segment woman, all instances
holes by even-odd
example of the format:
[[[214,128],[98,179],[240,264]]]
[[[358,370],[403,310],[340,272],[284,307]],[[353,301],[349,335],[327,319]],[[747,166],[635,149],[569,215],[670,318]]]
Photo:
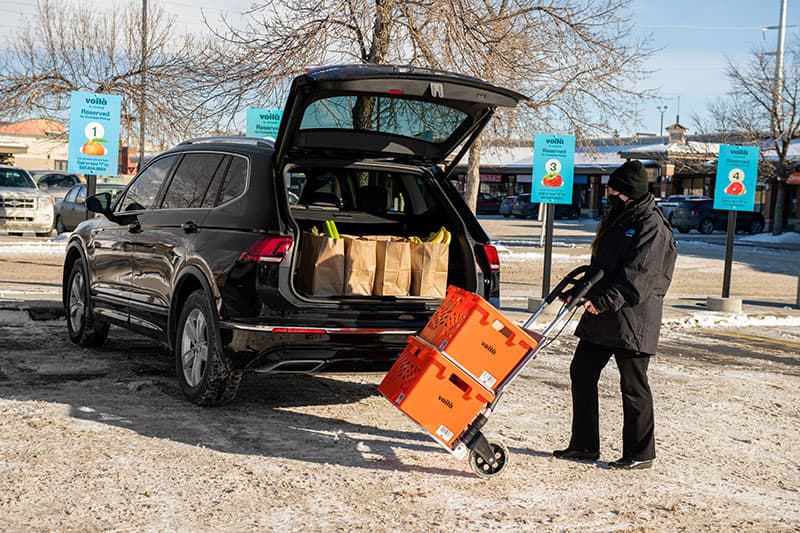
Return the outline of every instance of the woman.
[[[619,370],[624,413],[622,458],[608,463],[611,468],[632,469],[651,468],[655,455],[653,404],[647,376],[650,357],[655,354],[661,325],[663,298],[670,284],[676,256],[676,247],[671,228],[656,207],[654,198],[649,192],[646,172],[640,161],[628,161],[611,174],[608,184],[609,208],[598,226],[592,249],[591,267],[604,270],[605,277],[591,289],[583,306],[585,311],[574,334],[580,338],[570,368],[573,411],[571,439],[568,448],[553,452],[556,458],[584,461],[598,460],[600,446],[597,384],[602,370],[613,354]]]

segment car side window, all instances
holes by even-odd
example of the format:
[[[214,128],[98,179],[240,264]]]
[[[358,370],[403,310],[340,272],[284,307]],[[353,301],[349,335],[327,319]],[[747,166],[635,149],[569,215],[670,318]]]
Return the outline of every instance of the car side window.
[[[131,184],[119,205],[118,210],[123,211],[134,211],[147,209],[153,206],[159,191],[175,160],[175,156],[168,156],[155,161],[146,168],[136,178]]]
[[[209,187],[222,164],[224,156],[220,154],[189,153],[184,156],[173,176],[168,188],[161,206],[163,208],[199,208],[203,206],[205,198],[209,191]]]
[[[221,205],[237,197],[243,193],[245,189],[247,177],[247,160],[241,157],[234,157],[228,169],[220,194],[219,200],[215,205]]]
[[[74,187],[69,191],[65,197],[65,202],[75,202],[80,186],[75,186],[77,187]]]

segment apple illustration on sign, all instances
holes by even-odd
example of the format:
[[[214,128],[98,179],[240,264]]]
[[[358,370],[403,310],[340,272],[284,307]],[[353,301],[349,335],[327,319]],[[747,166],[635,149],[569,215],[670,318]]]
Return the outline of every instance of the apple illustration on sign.
[[[546,173],[541,183],[544,187],[557,188],[563,186],[563,179],[560,173],[562,166],[559,160],[555,159],[550,159],[545,164]]]
[[[741,169],[735,168],[729,172],[728,177],[731,183],[726,186],[723,193],[733,196],[737,196],[746,194],[746,190],[743,182],[745,178],[745,173]]]

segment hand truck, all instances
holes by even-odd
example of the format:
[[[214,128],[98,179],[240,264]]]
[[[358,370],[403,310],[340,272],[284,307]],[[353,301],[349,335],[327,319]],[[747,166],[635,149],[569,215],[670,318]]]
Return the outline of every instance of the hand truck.
[[[502,443],[488,441],[481,431],[508,386],[545,345],[549,334],[566,314],[582,303],[589,289],[603,277],[603,271],[597,271],[590,276],[590,266],[581,266],[568,273],[551,292],[528,320],[521,327],[515,324],[478,295],[453,286],[448,287],[447,294],[440,307],[418,335],[410,337],[406,347],[377,388],[392,403],[429,433],[441,445],[458,458],[463,458],[468,454],[470,467],[478,477],[490,478],[501,473],[508,465],[509,451]],[[549,305],[560,297],[568,300],[541,334],[527,330]]]

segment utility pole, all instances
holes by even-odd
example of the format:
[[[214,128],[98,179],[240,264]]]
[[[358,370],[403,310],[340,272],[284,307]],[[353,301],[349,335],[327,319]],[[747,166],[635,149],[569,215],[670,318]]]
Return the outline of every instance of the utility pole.
[[[784,59],[784,46],[787,9],[787,0],[781,0],[781,6],[780,21],[778,29],[778,36],[775,73],[775,84],[773,88],[773,99],[772,132],[776,139],[782,116],[782,110],[781,101],[783,81]]]
[[[665,105],[660,105],[662,106],[657,106],[657,109],[660,113],[660,125],[659,136],[663,136],[663,127],[664,115],[665,111],[669,108]]]
[[[142,0],[142,25],[141,32],[142,36],[141,45],[140,86],[139,103],[138,107],[139,109],[140,132],[139,139],[139,155],[137,168],[137,172],[143,167],[145,147],[145,139],[146,91],[147,46],[147,0]]]

